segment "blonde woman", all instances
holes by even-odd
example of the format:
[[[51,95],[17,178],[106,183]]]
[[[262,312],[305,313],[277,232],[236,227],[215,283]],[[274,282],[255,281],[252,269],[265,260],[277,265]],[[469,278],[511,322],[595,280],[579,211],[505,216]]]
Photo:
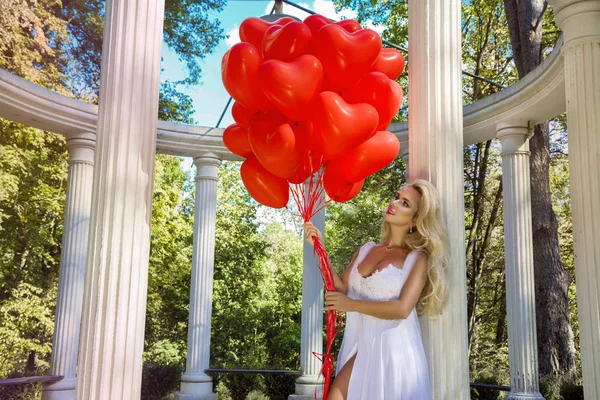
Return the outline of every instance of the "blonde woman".
[[[433,185],[423,180],[418,180],[400,189],[385,211],[381,232],[380,245],[370,241],[359,249],[340,278],[333,270],[336,291],[326,293],[326,309],[346,312],[346,323],[343,341],[338,357],[336,375],[327,400],[427,400],[432,398],[427,362],[425,356],[417,312],[434,316],[440,314],[446,297],[446,279],[444,271],[448,255],[448,244],[447,233],[441,212],[439,194]],[[323,239],[321,233],[309,222],[304,227],[307,241],[313,245],[313,236]]]

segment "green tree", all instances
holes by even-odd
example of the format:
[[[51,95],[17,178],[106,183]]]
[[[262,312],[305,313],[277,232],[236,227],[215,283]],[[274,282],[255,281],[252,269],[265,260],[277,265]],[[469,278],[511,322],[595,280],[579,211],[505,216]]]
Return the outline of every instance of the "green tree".
[[[67,155],[65,139],[61,136],[44,132],[0,119],[0,349],[0,378],[28,375],[41,375],[45,373],[50,359],[55,304],[66,185]],[[41,384],[25,388],[9,387],[0,389],[0,398],[21,399],[31,399],[41,394]]]
[[[299,369],[301,305],[302,281],[302,237],[295,231],[285,230],[279,222],[260,224],[256,217],[259,207],[244,188],[239,175],[239,163],[225,162],[219,173],[213,302],[211,341],[211,368],[276,369]],[[267,393],[273,399],[286,398],[293,389],[293,378],[277,376],[227,375],[218,378],[227,387],[233,399],[244,399],[254,388]]]
[[[57,273],[60,251],[67,173],[67,152],[65,140],[62,136],[47,133],[15,123],[0,119],[0,181],[2,185],[0,192],[0,301],[11,298],[11,292],[22,282],[47,290],[57,283]]]
[[[60,3],[53,0],[30,1],[26,0],[0,0],[0,68],[10,71],[34,83],[64,94],[69,93],[65,89],[66,75],[65,71],[68,61],[62,48],[68,41],[67,22],[56,15],[60,10]]]
[[[69,89],[79,98],[96,100],[99,90],[105,0],[65,0],[56,11],[57,17],[67,22],[66,27],[70,40],[64,44],[64,52],[69,56],[70,64],[67,72],[69,76]],[[163,39],[167,46],[174,51],[186,65],[188,74],[182,83],[196,85],[200,83],[202,74],[201,62],[207,54],[210,54],[225,36],[218,20],[211,17],[212,14],[220,12],[226,4],[226,0],[185,0],[181,1],[167,0],[165,4],[165,15]]]

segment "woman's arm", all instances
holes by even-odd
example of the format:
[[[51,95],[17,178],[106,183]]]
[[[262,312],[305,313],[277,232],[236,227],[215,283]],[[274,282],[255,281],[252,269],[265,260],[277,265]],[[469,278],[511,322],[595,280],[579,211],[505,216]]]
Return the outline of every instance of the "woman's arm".
[[[395,300],[379,302],[375,301],[355,300],[349,298],[343,294],[336,292],[330,292],[326,293],[326,306],[323,310],[354,311],[382,319],[404,319],[408,317],[420,298],[421,293],[427,281],[427,256],[420,253],[410,274],[401,291],[399,298]]]
[[[357,251],[354,256],[348,267],[346,268],[341,277],[337,273],[334,268],[331,268],[332,277],[336,291],[344,294],[348,294],[348,281],[351,268],[357,257],[359,252]],[[320,231],[319,231],[312,223],[308,222],[303,225],[307,242],[314,246],[314,242],[313,237],[317,237],[317,239],[323,244],[323,237]]]

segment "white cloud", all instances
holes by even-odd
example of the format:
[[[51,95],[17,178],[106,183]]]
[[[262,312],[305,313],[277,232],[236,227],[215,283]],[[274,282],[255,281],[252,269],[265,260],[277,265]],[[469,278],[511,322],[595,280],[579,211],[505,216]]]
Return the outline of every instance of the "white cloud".
[[[334,5],[331,0],[314,0],[312,5],[303,2],[297,3],[301,6],[304,7],[333,20],[338,20],[348,18],[356,18],[356,12],[350,9],[343,9],[340,13],[336,13]],[[299,9],[288,4],[284,4],[283,11],[284,14],[295,16],[301,20],[304,20],[309,14]],[[269,14],[273,6],[274,2],[272,1],[268,3],[265,9],[265,14]]]
[[[344,9],[339,13],[336,12],[333,2],[329,0],[315,0],[312,9],[319,14],[331,19],[337,20],[345,18],[355,19],[357,15],[355,11],[350,9]]]
[[[229,31],[227,33],[228,36],[225,42],[228,47],[232,47],[235,44],[240,42],[241,41],[239,35],[239,28],[237,25],[233,25],[235,26]]]
[[[365,28],[370,29],[376,32],[380,35],[382,34],[385,29],[385,26],[381,25],[375,25],[371,20],[367,20],[363,25]]]

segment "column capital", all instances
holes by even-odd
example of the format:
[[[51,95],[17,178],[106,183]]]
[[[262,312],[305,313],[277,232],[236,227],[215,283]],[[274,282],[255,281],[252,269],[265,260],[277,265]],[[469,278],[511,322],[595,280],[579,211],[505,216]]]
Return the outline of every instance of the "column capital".
[[[220,158],[216,155],[212,153],[207,153],[193,158],[193,162],[196,167],[196,180],[204,179],[217,180],[218,169],[222,162]]]
[[[566,46],[575,40],[591,40],[600,41],[600,0],[549,0],[549,2],[554,8],[554,12],[557,24],[564,31],[564,42]]]
[[[533,133],[528,121],[520,120],[510,121],[500,123],[496,125],[496,137],[502,142],[502,155],[519,153],[524,154],[529,154],[529,139]]]
[[[69,135],[66,140],[66,142],[69,152],[69,163],[76,162],[81,162],[93,165],[94,163],[94,157],[96,146],[96,134],[89,132],[84,132],[74,135]]]

